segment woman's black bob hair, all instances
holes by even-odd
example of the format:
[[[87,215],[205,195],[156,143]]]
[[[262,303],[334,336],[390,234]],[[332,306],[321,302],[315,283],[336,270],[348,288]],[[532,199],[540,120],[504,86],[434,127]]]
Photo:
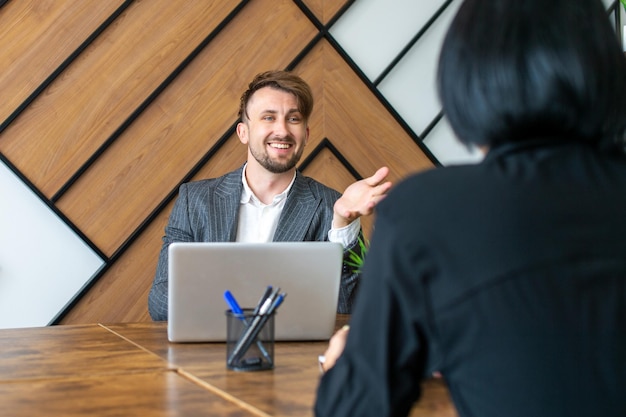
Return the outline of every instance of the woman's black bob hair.
[[[443,43],[438,67],[438,89],[444,113],[457,136],[464,144],[493,147],[506,143],[536,140],[588,141],[606,147],[623,146],[626,123],[626,58],[601,0],[465,0],[453,21]]]

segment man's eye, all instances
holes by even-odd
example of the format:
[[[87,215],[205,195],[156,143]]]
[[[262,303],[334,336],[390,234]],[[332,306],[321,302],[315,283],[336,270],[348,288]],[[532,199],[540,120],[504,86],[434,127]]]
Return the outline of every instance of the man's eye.
[[[263,120],[268,121],[273,121],[274,119],[274,117],[272,116],[265,116],[264,115]]]
[[[299,123],[301,122],[301,118],[293,116],[293,117],[288,118],[289,122],[294,123]]]

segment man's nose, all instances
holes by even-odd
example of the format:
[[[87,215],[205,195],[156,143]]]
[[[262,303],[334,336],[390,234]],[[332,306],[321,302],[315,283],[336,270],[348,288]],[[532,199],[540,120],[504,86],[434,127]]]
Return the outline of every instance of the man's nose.
[[[289,135],[289,133],[288,124],[286,119],[277,119],[274,125],[274,134],[279,137],[285,137]]]

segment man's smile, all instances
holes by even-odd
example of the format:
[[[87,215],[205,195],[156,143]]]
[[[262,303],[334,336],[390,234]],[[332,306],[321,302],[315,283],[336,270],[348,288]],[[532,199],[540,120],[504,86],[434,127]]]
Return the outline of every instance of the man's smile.
[[[287,149],[291,147],[292,145],[288,143],[281,143],[271,142],[273,143],[269,143],[269,146],[276,149]]]

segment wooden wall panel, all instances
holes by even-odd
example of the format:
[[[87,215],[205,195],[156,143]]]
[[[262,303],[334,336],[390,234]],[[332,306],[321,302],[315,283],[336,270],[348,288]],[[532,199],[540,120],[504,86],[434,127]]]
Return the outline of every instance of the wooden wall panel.
[[[300,7],[309,8],[312,16],[327,24],[349,1],[319,0],[262,0],[210,2],[190,2],[186,0],[136,0],[0,135],[0,151],[88,240],[107,257],[105,266],[69,305],[58,323],[148,321],[147,296],[153,278],[164,229],[180,182],[219,176],[242,165],[246,158],[246,150],[233,131],[240,95],[254,74],[268,69],[291,68],[310,83],[317,101],[310,123],[311,136],[303,157],[303,172],[342,192],[355,178],[352,169],[364,177],[372,174],[380,166],[389,165],[394,182],[414,172],[432,167],[433,163],[406,130],[334,47],[320,33]],[[0,10],[0,22],[14,21],[14,27],[0,27],[0,32],[23,40],[21,48],[0,50],[0,60],[22,96],[29,94],[82,40],[122,2],[26,1],[13,0]],[[180,72],[174,71],[206,38],[208,43]],[[40,45],[51,45],[63,38],[72,39],[62,50],[50,51]],[[123,122],[145,102],[146,106],[126,126]],[[371,234],[373,217],[362,221],[367,235]],[[11,114],[21,101],[7,103],[4,113]],[[147,100],[171,74],[171,83]],[[330,142],[339,154],[324,146],[318,153],[317,147]]]
[[[5,133],[0,149],[8,157],[19,162],[18,167],[48,197],[53,196],[114,132],[220,22],[238,2],[233,0],[221,2],[173,2],[169,0],[153,0],[133,3],[116,22],[91,45],[47,90]]]
[[[0,103],[0,122],[6,120],[37,88],[68,57],[122,4],[124,0],[83,0],[73,3],[71,13],[67,13],[70,1],[48,0],[21,0],[10,2],[0,9],[0,40],[2,40],[2,51],[0,55],[0,89],[2,96]]]
[[[193,181],[220,176],[241,166],[246,162],[247,154],[247,146],[241,143],[236,133],[233,133],[225,142],[199,170],[190,180]]]

